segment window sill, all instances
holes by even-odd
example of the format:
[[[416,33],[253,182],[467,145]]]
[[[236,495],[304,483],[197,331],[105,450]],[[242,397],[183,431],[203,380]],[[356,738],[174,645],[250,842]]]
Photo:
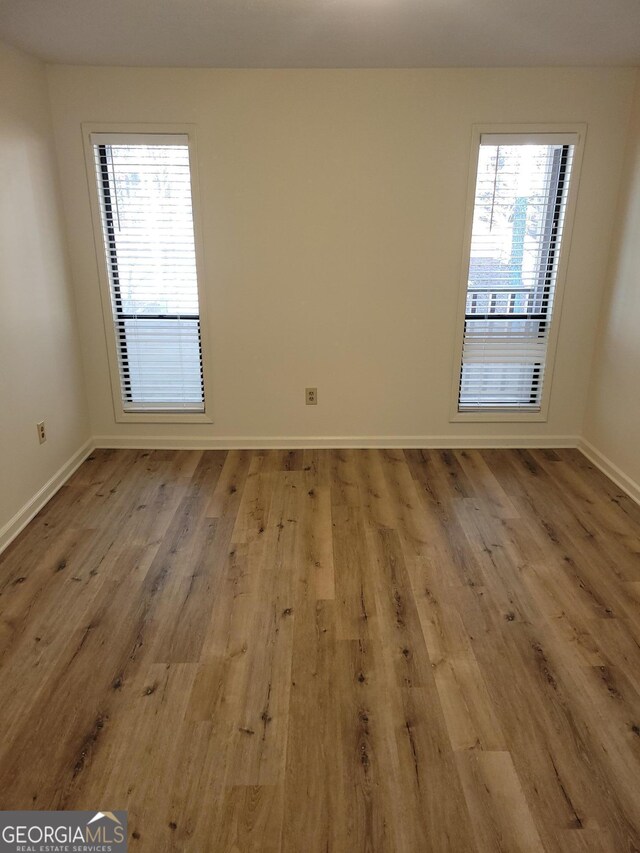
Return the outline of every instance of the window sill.
[[[200,423],[213,424],[212,418],[205,413],[187,412],[130,412],[118,411],[115,416],[116,423],[152,423],[195,424]]]
[[[529,412],[507,411],[475,411],[461,412],[457,410],[449,418],[450,423],[460,423],[467,422],[476,423],[481,422],[494,423],[498,422],[507,423],[514,423],[521,422],[525,423],[540,422],[545,422],[549,419],[546,411]]]

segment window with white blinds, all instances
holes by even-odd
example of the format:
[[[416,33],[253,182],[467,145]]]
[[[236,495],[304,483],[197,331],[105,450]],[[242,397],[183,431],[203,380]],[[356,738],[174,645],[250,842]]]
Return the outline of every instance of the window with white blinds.
[[[482,134],[480,144],[475,191],[458,402],[459,412],[488,411],[540,411],[565,214],[577,135],[554,135]]]
[[[188,137],[184,135],[145,135],[91,134],[116,345],[123,412],[204,412],[204,394],[200,320],[194,234]]]

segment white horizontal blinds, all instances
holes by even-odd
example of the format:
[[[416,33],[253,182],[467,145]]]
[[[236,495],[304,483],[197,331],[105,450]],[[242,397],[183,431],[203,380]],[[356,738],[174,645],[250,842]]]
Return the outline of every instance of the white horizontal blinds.
[[[92,140],[99,193],[117,347],[123,406],[125,411],[204,411],[204,401],[201,345],[188,141],[186,136],[134,137],[94,134]]]
[[[536,411],[540,409],[563,226],[573,155],[576,139],[547,134],[538,138],[523,135],[519,143],[517,135],[481,137],[474,206],[459,395],[459,410],[513,410]]]

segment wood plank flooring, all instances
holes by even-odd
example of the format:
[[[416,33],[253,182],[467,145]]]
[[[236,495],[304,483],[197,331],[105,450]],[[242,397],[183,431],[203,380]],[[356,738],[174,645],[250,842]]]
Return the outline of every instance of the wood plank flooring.
[[[424,451],[420,450],[166,451],[99,450],[92,455],[0,559],[0,808],[129,810],[130,851],[341,853],[464,853],[468,851],[640,851],[640,509],[577,451]]]

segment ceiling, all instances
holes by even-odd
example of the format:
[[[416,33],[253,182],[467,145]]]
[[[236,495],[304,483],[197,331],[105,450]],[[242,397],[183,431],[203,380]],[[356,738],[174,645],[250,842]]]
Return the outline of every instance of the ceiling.
[[[640,65],[640,0],[0,0],[0,39],[53,63],[144,66],[238,67],[382,67]]]

